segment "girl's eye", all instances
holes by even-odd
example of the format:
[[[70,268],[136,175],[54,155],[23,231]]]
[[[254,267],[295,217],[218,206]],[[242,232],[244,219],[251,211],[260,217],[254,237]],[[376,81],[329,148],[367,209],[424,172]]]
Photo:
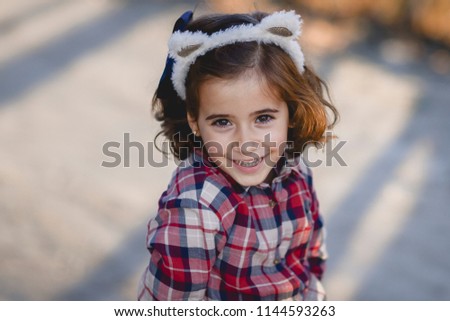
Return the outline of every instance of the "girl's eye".
[[[259,123],[267,123],[274,119],[275,118],[269,115],[262,115],[258,117],[257,116],[256,122]]]
[[[219,119],[215,121],[211,124],[214,126],[221,127],[225,127],[231,124],[227,119]]]

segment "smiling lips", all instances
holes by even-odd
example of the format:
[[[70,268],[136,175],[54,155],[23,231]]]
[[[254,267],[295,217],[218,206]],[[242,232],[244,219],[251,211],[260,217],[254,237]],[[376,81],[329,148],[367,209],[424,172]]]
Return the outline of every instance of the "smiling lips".
[[[250,168],[255,167],[261,163],[264,158],[265,157],[258,157],[248,161],[240,160],[232,160],[234,161],[232,162],[241,167],[248,168]]]
[[[244,161],[232,161],[235,163],[240,166],[245,167],[253,167],[259,164],[262,159],[263,158],[258,158],[256,159],[248,162]]]

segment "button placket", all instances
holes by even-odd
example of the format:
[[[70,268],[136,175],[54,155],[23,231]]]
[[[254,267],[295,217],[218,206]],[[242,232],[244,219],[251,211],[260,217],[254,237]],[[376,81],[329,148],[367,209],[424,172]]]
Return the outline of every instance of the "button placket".
[[[271,199],[269,202],[269,206],[273,209],[276,205],[277,204],[276,201],[275,201]]]
[[[277,246],[274,250],[275,251],[273,261],[274,266],[279,265],[282,261],[278,252],[278,246],[279,246],[281,238],[281,229],[280,231],[281,223],[281,217],[280,217],[277,209],[275,209],[278,203],[274,198],[275,198],[275,193],[271,190],[273,189],[269,189],[268,188],[266,196],[267,195],[269,199],[268,204],[271,209],[272,209],[275,221],[277,222],[278,235]]]

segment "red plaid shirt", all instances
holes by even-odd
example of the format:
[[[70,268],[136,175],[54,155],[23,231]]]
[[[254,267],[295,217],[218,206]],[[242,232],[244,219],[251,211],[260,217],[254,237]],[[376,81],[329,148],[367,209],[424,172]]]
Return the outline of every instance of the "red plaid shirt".
[[[324,298],[325,294],[320,283],[326,257],[323,222],[319,212],[318,203],[312,183],[311,171],[300,161],[281,159],[273,183],[243,188],[225,173],[202,157],[201,153],[194,153],[175,170],[167,191],[163,193],[159,202],[159,210],[155,218],[149,221],[147,243],[150,254],[150,262],[139,284],[138,300],[303,300],[319,300]]]

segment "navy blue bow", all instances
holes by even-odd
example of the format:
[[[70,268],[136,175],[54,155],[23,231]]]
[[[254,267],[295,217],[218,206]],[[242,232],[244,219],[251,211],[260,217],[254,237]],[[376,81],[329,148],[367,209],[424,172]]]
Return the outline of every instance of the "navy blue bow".
[[[171,79],[172,72],[174,61],[175,60],[167,55],[166,64],[158,86],[157,91],[157,98],[166,99],[170,97],[177,96],[177,94],[173,86]],[[188,24],[192,19],[193,15],[193,11],[187,11],[182,14],[174,24],[173,32],[178,31],[185,31]]]

